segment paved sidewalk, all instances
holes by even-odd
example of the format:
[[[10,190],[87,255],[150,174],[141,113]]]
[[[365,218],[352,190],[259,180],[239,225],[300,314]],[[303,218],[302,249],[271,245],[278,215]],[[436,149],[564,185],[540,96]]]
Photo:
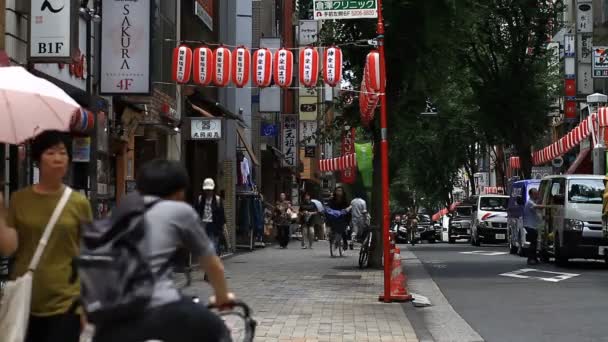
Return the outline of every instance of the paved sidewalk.
[[[270,246],[252,253],[239,254],[224,261],[230,289],[253,308],[255,318],[259,324],[256,334],[256,341],[299,341],[303,342],[322,341],[383,341],[406,342],[419,341],[400,304],[396,303],[386,304],[378,302],[378,296],[382,290],[382,272],[378,270],[358,270],[357,265],[358,251],[348,251],[345,257],[330,259],[328,243],[322,241],[316,243],[313,250],[301,250],[298,242],[292,242],[288,249],[282,251],[275,246]],[[206,298],[210,292],[208,286],[202,282],[200,274],[196,274],[192,285],[184,292]]]

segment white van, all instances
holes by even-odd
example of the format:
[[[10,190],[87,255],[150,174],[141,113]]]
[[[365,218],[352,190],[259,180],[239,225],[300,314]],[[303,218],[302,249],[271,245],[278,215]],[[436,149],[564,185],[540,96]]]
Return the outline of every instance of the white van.
[[[507,212],[509,196],[501,195],[481,195],[478,199],[473,216],[473,220],[471,236],[471,244],[479,247],[481,243],[507,243]]]
[[[608,247],[608,239],[603,237],[602,224],[602,197],[604,190],[604,176],[598,175],[560,175],[546,177],[541,180],[540,191],[543,207],[542,211],[543,223],[539,232],[539,243],[540,255],[543,261],[548,261],[550,257],[554,257],[557,264],[564,264],[571,258],[606,259],[605,251]]]

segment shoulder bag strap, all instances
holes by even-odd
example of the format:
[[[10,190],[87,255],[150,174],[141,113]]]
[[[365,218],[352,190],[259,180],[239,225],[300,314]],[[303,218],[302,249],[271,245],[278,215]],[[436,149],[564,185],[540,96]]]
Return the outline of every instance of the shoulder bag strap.
[[[70,187],[66,186],[62,195],[52,214],[50,219],[47,224],[30,263],[28,270],[32,272],[36,269],[40,261],[42,255],[47,244],[51,234],[57,221],[63,210],[73,190]]]

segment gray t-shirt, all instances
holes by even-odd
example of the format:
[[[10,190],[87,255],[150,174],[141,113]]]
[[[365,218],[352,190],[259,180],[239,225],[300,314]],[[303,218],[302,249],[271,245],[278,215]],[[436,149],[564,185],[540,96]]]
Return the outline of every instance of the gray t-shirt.
[[[366,202],[362,199],[360,198],[356,198],[351,201],[351,205],[352,209],[351,214],[352,220],[356,222],[361,222],[365,221],[367,210],[366,206]]]
[[[201,224],[199,216],[195,210],[188,203],[168,200],[164,200],[151,207],[144,217],[147,221],[146,244],[148,243],[147,250],[151,252],[147,256],[154,273],[158,274],[163,266],[169,263],[180,247],[187,248],[194,256],[212,256],[216,255],[213,245],[206,234],[205,230]],[[173,269],[169,267],[157,279],[151,301],[150,307],[155,307],[178,301],[181,296],[171,277]],[[146,203],[153,201],[155,197],[145,196]]]
[[[536,203],[532,199],[528,199],[526,203],[524,208],[523,219],[523,223],[524,227],[529,228],[537,229],[540,222],[540,218],[536,208],[535,207]]]

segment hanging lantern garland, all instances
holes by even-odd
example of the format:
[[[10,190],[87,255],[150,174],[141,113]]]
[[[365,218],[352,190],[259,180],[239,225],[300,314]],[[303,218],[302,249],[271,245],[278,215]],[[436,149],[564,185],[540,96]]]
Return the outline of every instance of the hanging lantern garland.
[[[300,62],[299,69],[299,76],[301,84],[308,88],[315,87],[317,83],[318,79],[319,67],[319,57],[317,49],[313,47],[306,47],[300,51],[299,62]]]
[[[330,47],[325,50],[324,55],[324,64],[323,77],[326,84],[332,87],[336,86],[340,83],[342,75],[342,52],[340,48],[336,47]]]
[[[180,45],[174,49],[173,54],[172,77],[174,81],[180,84],[188,83],[190,80],[192,68],[192,50],[188,46],[184,45]]]
[[[267,87],[271,85],[272,79],[272,63],[273,57],[271,52],[266,48],[262,48],[255,51],[253,58],[255,64],[254,68],[255,72],[254,79],[254,83],[259,87]]]
[[[236,87],[241,88],[245,86],[249,82],[250,72],[251,55],[248,49],[242,46],[234,50],[232,57],[233,57],[232,64],[232,80]]]
[[[213,76],[213,83],[218,86],[223,87],[227,86],[230,81],[231,77],[231,52],[228,48],[224,47],[218,47],[215,51],[214,55],[215,67],[215,72]]]
[[[195,83],[204,86],[210,85],[213,80],[214,59],[212,50],[210,48],[202,46],[197,48],[194,50],[193,65],[193,79]]]
[[[285,88],[290,87],[292,82],[293,76],[293,53],[285,48],[281,48],[275,53],[274,62],[274,70],[273,74],[275,83],[280,87]]]

